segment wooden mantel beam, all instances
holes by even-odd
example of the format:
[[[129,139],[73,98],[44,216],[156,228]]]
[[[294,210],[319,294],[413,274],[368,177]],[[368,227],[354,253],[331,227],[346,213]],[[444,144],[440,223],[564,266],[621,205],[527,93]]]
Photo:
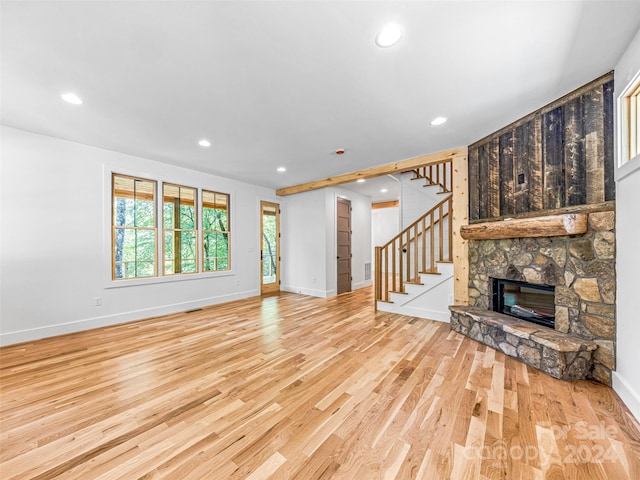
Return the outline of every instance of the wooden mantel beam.
[[[399,173],[416,168],[440,162],[453,157],[467,154],[467,146],[459,147],[436,153],[424,155],[401,161],[385,165],[374,167],[359,171],[297,185],[276,190],[276,194],[280,196],[285,196],[318,189],[352,182],[361,179],[367,179],[389,174]]]
[[[497,222],[491,222],[462,226],[460,230],[462,238],[469,240],[503,239],[510,238],[527,238],[561,236],[576,235],[586,233],[588,224],[588,215],[583,213],[571,213],[567,214],[543,216],[531,218],[511,219]]]

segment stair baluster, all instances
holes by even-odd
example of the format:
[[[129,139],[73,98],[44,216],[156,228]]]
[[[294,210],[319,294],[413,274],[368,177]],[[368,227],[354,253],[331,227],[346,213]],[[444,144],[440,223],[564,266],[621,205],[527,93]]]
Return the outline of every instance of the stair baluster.
[[[390,292],[405,293],[405,283],[420,283],[420,273],[438,273],[436,262],[452,262],[453,258],[452,245],[452,194],[450,193],[444,199],[384,245],[375,247],[375,298],[376,306],[378,301],[389,302]]]

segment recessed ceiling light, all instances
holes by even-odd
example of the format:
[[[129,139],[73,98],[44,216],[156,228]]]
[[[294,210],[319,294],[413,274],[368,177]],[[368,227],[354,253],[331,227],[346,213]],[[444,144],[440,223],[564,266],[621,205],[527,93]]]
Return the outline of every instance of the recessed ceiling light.
[[[286,168],[284,167],[278,167],[277,170],[279,172],[285,172],[286,170]]]
[[[381,193],[385,193],[389,191],[387,190],[389,189],[383,188],[380,190]]]
[[[77,105],[79,105],[83,104],[83,101],[76,94],[72,93],[69,93],[71,92],[60,95],[62,99],[69,103]]]
[[[378,46],[383,48],[390,47],[396,44],[400,39],[402,35],[402,30],[400,26],[396,24],[388,24],[380,31],[376,37],[375,41]]]
[[[357,183],[364,183],[365,181],[365,179],[359,179],[358,178]]]
[[[210,147],[211,145],[210,141],[209,141],[205,139],[201,139],[198,143],[200,146],[205,147]]]
[[[430,124],[432,126],[436,126],[444,124],[447,120],[447,118],[443,117],[437,117],[431,121]]]

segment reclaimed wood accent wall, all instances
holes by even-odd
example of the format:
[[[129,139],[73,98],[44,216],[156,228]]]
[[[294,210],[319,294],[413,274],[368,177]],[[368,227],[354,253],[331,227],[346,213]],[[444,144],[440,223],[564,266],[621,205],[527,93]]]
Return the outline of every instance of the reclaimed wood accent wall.
[[[613,109],[613,71],[469,146],[469,217],[471,222],[483,221],[514,216],[519,214],[606,202],[615,199]]]

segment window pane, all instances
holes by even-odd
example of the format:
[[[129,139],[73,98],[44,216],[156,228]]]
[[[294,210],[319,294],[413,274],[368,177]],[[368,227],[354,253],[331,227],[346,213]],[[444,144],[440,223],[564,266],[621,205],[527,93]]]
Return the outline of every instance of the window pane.
[[[113,174],[112,179],[112,193],[113,209],[112,222],[114,229],[112,245],[114,262],[114,279],[156,276],[156,244],[155,199],[156,185],[155,181]]]
[[[203,224],[204,230],[211,230],[228,231],[228,215],[229,195],[205,190],[203,193],[203,212],[206,212],[207,218]]]
[[[219,258],[218,259],[217,266],[217,270],[220,271],[229,270],[228,257],[221,257]]]
[[[114,226],[133,226],[133,221],[134,217],[133,213],[134,209],[134,202],[135,201],[120,197],[114,197]]]
[[[137,260],[146,262],[153,261],[155,258],[156,251],[155,236],[155,230],[144,230],[136,229],[136,250]]]
[[[197,263],[196,258],[196,235],[195,231],[183,231],[181,237],[181,273],[193,273],[197,271],[196,268]]]
[[[170,202],[163,202],[163,224],[164,228],[174,228],[174,204]]]
[[[153,227],[155,222],[154,223],[155,211],[155,206],[154,202],[146,200],[140,200],[136,199],[135,204],[135,226],[140,227]]]
[[[217,229],[221,231],[228,231],[227,211],[225,210],[216,210],[216,219],[218,223],[217,225]]]
[[[229,270],[229,199],[229,195],[227,194],[203,190],[202,195],[203,237],[203,242],[204,256],[203,267],[204,271],[214,271]]]
[[[207,208],[203,208],[202,214],[203,220],[203,230],[213,230],[214,223],[215,221],[215,217],[214,210],[212,209]]]
[[[208,271],[229,270],[229,263],[228,234],[205,232],[203,244],[205,253],[204,254],[204,270]]]
[[[156,249],[155,240],[155,230],[142,230],[131,228],[115,228],[115,278],[128,278],[144,276],[155,276],[155,253]]]
[[[174,266],[174,247],[175,243],[174,241],[175,233],[173,230],[167,231],[165,229],[164,236],[164,274],[171,274],[176,273]]]
[[[181,205],[180,210],[180,229],[188,229],[190,230],[195,229],[195,210],[193,205],[189,206]]]
[[[196,212],[196,202],[197,190],[194,188],[164,183],[163,188],[163,215],[164,237],[164,262],[165,274],[194,273],[198,271],[197,248],[197,238],[196,227],[197,223]]]

